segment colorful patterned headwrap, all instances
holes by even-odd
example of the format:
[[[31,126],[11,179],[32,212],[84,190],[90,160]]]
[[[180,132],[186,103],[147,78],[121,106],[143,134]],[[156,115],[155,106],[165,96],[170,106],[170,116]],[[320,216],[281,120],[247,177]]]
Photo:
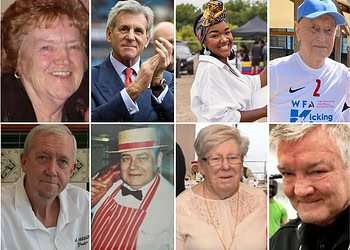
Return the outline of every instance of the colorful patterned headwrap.
[[[220,0],[210,0],[202,16],[197,23],[195,28],[196,34],[196,36],[201,43],[202,45],[203,43],[206,35],[208,31],[209,27],[220,22],[225,21],[226,13],[226,11],[223,4]]]

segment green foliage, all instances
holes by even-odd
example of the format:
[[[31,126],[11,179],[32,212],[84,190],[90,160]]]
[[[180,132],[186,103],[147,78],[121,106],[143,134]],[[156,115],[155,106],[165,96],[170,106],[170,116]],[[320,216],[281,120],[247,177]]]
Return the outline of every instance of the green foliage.
[[[258,15],[262,20],[267,21],[267,5],[266,1],[262,2],[258,2],[252,5],[249,4],[249,1],[243,0],[231,0],[227,2],[226,1],[225,6],[227,15],[226,19],[229,25],[231,30],[233,30],[244,24],[253,18]],[[202,11],[202,10],[189,3],[185,4],[180,4],[176,6],[176,28],[177,32],[176,36],[177,40],[186,41],[188,42],[188,45],[193,52],[200,50],[201,47],[194,34],[193,33],[193,23],[195,19]]]
[[[250,6],[249,2],[244,0],[231,0],[225,3],[225,7],[227,12],[227,20],[229,24],[233,26],[238,27],[244,24],[257,15],[263,20],[267,22],[267,5],[266,1],[264,2],[258,2]],[[185,4],[181,4],[176,6],[176,28],[178,32],[183,26],[188,25],[193,26],[193,23],[196,17],[201,13],[201,9],[200,9],[189,3]]]
[[[253,18],[258,15],[262,20],[267,21],[267,6],[266,2],[264,3],[259,2],[251,6],[249,4],[247,1],[239,0],[235,0],[237,1],[230,0],[229,2],[225,3],[225,7],[227,12],[227,21],[232,25],[234,25],[238,27],[244,24]]]
[[[176,40],[179,41],[186,41],[188,46],[191,50],[192,52],[196,52],[200,50],[201,48],[201,46],[194,34],[192,25],[186,25],[182,27],[181,27],[179,31],[177,31],[176,36]]]
[[[201,12],[201,10],[193,5],[189,3],[187,4],[181,4],[176,6],[176,30],[179,31],[183,26],[188,25],[193,26],[193,23],[195,19]]]

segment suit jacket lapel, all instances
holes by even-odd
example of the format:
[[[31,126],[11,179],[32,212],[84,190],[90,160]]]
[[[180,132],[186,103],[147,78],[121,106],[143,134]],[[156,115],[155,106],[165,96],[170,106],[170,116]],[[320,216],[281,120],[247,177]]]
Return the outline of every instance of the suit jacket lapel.
[[[101,66],[97,85],[101,90],[102,95],[108,100],[109,100],[124,88],[124,85],[121,79],[113,67],[112,62],[111,64],[110,60],[108,56]]]

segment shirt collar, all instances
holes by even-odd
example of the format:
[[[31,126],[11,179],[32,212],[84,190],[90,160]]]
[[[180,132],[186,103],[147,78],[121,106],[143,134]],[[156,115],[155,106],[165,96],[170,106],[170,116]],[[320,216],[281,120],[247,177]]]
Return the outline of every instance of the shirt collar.
[[[199,62],[209,62],[215,64],[217,67],[222,68],[227,68],[225,69],[229,70],[229,67],[221,61],[213,56],[205,55],[200,55],[199,58]],[[227,62],[231,67],[237,75],[241,75],[241,74],[229,60]]]
[[[71,223],[80,216],[82,216],[82,211],[78,208],[76,204],[70,196],[67,191],[69,189],[71,184],[67,184],[67,185],[64,189],[59,195],[60,205],[60,210],[57,223],[57,231],[59,231],[63,229],[66,224]]]
[[[15,208],[18,213],[17,213],[22,219],[24,229],[32,230],[37,229],[44,230],[48,230],[37,218],[34,213],[30,202],[25,190],[24,185],[24,175],[16,182],[15,195]],[[59,194],[60,205],[60,209],[57,222],[57,232],[63,229],[65,225],[73,221],[78,217],[81,216],[81,212],[76,205],[67,192],[67,188],[71,184],[67,184],[66,188]]]
[[[128,67],[126,66],[120,62],[120,61],[113,57],[112,53],[110,53],[110,60],[114,68],[120,77],[121,76],[123,75],[123,71]],[[140,58],[139,56],[135,64],[130,67],[134,70],[136,76],[140,68]]]
[[[23,226],[23,228],[29,230],[38,229],[45,230],[45,228],[41,222],[37,219],[33,211],[28,197],[24,188],[24,176],[23,176],[16,182],[15,187],[15,202],[14,206],[15,206],[16,213],[21,219]]]
[[[199,61],[208,62],[210,62],[216,65],[221,68],[222,68],[226,65],[223,62],[213,56],[205,55],[200,55],[199,57]]]
[[[322,72],[326,66],[326,62],[328,59],[327,57],[324,61],[324,62],[321,67],[317,68],[318,69],[312,68],[305,63],[300,54],[300,52],[297,52],[295,53],[297,60],[301,66],[305,68],[310,72],[317,73],[317,74]]]

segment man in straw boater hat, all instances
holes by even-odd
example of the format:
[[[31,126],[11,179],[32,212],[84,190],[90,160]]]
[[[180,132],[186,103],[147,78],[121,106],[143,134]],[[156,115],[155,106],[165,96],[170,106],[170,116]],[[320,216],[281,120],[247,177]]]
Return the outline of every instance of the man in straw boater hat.
[[[167,146],[159,144],[157,132],[155,128],[148,127],[125,130],[118,133],[118,147],[117,151],[110,151],[107,153],[116,153],[120,154],[120,171],[121,179],[117,181],[109,188],[93,209],[92,230],[92,249],[149,249],[153,250],[162,249],[173,249],[173,187],[160,175],[159,171],[162,161],[162,153],[160,149]],[[93,178],[92,185],[92,193],[94,193],[97,186],[96,179]]]

